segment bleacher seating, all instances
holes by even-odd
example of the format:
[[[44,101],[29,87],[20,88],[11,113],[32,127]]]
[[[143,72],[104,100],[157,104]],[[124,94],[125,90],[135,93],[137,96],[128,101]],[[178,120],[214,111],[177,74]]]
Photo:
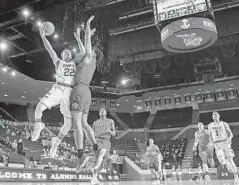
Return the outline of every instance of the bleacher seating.
[[[112,119],[114,120],[116,130],[125,130],[125,129],[118,121],[114,119],[113,115],[112,117],[110,113],[107,113],[107,118]]]
[[[133,119],[135,124],[134,126],[136,127],[132,127],[135,129],[140,128],[144,128],[147,120],[150,114],[149,110],[148,112],[145,112],[133,113]]]
[[[42,121],[48,126],[60,126],[62,125],[64,121],[63,119],[63,115],[61,113],[59,108],[51,108],[49,111],[48,109],[43,112]]]
[[[39,160],[41,154],[43,150],[42,144],[41,146],[39,143],[34,143],[31,141],[22,137],[20,138],[22,139],[24,146],[24,151],[26,154],[27,155],[32,156],[35,160]],[[8,136],[5,131],[6,130],[0,130],[0,134],[2,139],[8,138],[6,137]],[[19,140],[19,137],[17,136],[11,136],[9,135],[11,141],[15,140]]]
[[[151,129],[156,129],[171,128],[180,127],[184,127],[192,123],[192,107],[188,107],[184,108],[170,109],[165,110],[161,110],[156,113],[155,118],[152,124]]]
[[[171,141],[165,140],[154,143],[158,146],[163,156],[163,164],[167,169],[171,169],[172,167],[172,165],[178,166],[179,164],[181,165],[187,145],[187,139],[185,138],[180,138],[182,139],[170,140]],[[136,164],[143,169],[147,169],[149,168],[148,163],[149,162],[147,156],[144,154],[136,154],[136,156],[132,155],[129,156],[131,160],[135,161]]]
[[[229,123],[232,122],[238,122],[239,120],[239,116],[238,118],[239,113],[239,109],[235,109],[233,110],[228,110],[222,111],[218,111],[220,115],[220,119],[224,121]],[[206,125],[207,125],[211,122],[213,121],[212,116],[212,112],[208,112],[204,113],[200,113],[200,118],[199,118],[201,122],[202,122]]]
[[[131,114],[129,113],[124,113],[118,112],[117,114],[122,121],[130,127],[128,128],[135,128],[135,123]]]
[[[155,144],[157,144],[158,145],[163,156],[163,161],[166,167],[167,168],[171,168],[172,165],[181,165],[182,159],[183,161],[185,151],[187,146],[187,140],[186,138],[182,138],[180,139],[172,140],[166,143],[163,141]],[[162,144],[163,143],[165,144]]]
[[[12,115],[12,117],[13,117],[19,121],[23,122],[24,121],[28,121],[27,112],[27,107],[23,105],[19,105],[11,104],[0,103],[0,108],[4,109],[4,110]],[[1,110],[0,109],[0,114],[2,118],[3,119],[13,121],[15,120],[13,119],[7,115],[6,114],[6,113]]]
[[[124,155],[128,153],[138,153],[140,152],[139,149],[137,142],[137,140],[133,140],[121,139],[112,139],[111,142],[112,142],[111,146],[111,150],[117,150],[120,155]]]

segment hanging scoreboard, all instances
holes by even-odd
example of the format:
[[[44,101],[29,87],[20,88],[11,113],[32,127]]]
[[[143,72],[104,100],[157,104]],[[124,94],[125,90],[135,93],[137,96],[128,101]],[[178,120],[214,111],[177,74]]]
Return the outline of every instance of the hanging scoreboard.
[[[195,14],[202,12],[206,12],[208,10],[206,0],[154,0],[154,9],[155,21],[160,22],[176,18],[190,15]]]

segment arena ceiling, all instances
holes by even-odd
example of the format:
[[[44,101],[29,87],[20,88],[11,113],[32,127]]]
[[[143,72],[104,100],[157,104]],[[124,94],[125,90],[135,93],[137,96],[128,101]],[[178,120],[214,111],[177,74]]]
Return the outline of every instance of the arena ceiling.
[[[77,46],[74,40],[73,35],[74,26],[83,22],[93,13],[99,18],[95,20],[94,25],[98,31],[98,36],[103,40],[102,45],[105,56],[105,65],[101,69],[96,71],[91,85],[98,86],[107,87],[116,87],[123,78],[131,78],[136,84],[140,84],[142,88],[158,87],[160,85],[166,85],[168,80],[172,84],[177,84],[191,79],[195,80],[196,78],[193,73],[193,68],[189,57],[184,55],[177,56],[173,58],[169,57],[171,62],[170,66],[167,70],[163,70],[168,64],[168,58],[161,61],[157,67],[157,71],[153,74],[146,70],[137,71],[137,67],[132,64],[124,65],[120,65],[120,57],[108,56],[108,41],[110,38],[108,30],[114,27],[117,22],[118,16],[124,12],[128,11],[127,5],[131,6],[131,3],[139,0],[134,0],[122,2],[117,12],[113,11],[109,7],[93,8],[87,7],[87,1],[83,0],[21,0],[17,1],[13,0],[4,0],[0,5],[0,40],[6,41],[9,45],[8,49],[1,53],[1,62],[4,66],[8,66],[18,72],[14,78],[1,72],[0,81],[4,80],[5,85],[3,89],[1,88],[0,92],[4,95],[4,91],[8,91],[9,95],[5,100],[10,100],[10,93],[15,93],[17,97],[24,96],[24,89],[28,89],[32,94],[29,98],[30,101],[36,100],[44,94],[50,87],[54,79],[54,67],[48,54],[42,46],[42,42],[37,31],[37,23],[39,20],[44,21],[49,21],[53,22],[56,28],[56,33],[60,36],[56,39],[50,36],[49,39],[58,54],[65,47],[71,47],[72,49]],[[23,7],[31,8],[32,13],[30,18],[26,20],[22,16],[21,11]],[[229,5],[232,0],[228,1],[224,0],[212,0],[213,5],[223,4]],[[142,69],[150,69],[150,64],[156,60],[150,60],[146,65],[140,64]],[[185,67],[188,67],[188,78],[185,78]],[[178,65],[178,61],[187,58],[183,64]],[[95,93],[94,96],[103,97],[102,93]],[[225,74],[229,69],[230,73],[232,69],[225,68]],[[239,67],[234,66],[234,70],[238,71]],[[221,49],[215,48],[216,52]],[[160,78],[154,76],[159,74]],[[90,3],[95,0],[89,0]],[[108,12],[111,16],[108,14],[102,14]],[[111,96],[108,97],[116,97],[115,95]],[[102,83],[105,80],[106,84]],[[23,103],[26,100],[22,99]]]

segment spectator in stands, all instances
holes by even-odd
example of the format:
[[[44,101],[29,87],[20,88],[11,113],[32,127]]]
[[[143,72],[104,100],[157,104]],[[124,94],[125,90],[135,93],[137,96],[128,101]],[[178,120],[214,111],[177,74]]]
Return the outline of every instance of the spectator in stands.
[[[6,153],[3,157],[3,159],[5,167],[8,167],[9,163],[9,153]]]
[[[13,145],[11,146],[15,153],[17,153],[17,144],[18,146],[17,140],[13,140],[15,141],[11,144]]]
[[[16,134],[13,130],[11,134],[14,138],[16,135]]]
[[[19,139],[17,146],[17,153],[22,155],[26,155],[25,154],[23,151],[24,147],[23,144],[22,139]]]
[[[18,130],[17,129],[16,136],[19,137],[21,136],[21,132]]]
[[[6,134],[9,135],[10,135],[11,132],[9,128],[6,129]]]
[[[29,163],[29,168],[34,168],[34,165],[33,160],[30,160]]]
[[[21,131],[21,136],[19,137],[25,138],[26,137],[26,133],[23,131],[22,133]]]
[[[4,143],[6,146],[11,147],[11,142],[9,137],[8,135]]]
[[[26,129],[26,139],[30,139],[31,137],[31,133],[29,129]]]
[[[37,161],[33,161],[33,167],[36,169],[38,169],[38,165]]]
[[[26,156],[24,163],[24,168],[29,168],[30,164],[30,162],[28,158]]]
[[[48,162],[48,166],[47,166],[49,170],[52,170],[53,166],[52,166],[51,162]]]

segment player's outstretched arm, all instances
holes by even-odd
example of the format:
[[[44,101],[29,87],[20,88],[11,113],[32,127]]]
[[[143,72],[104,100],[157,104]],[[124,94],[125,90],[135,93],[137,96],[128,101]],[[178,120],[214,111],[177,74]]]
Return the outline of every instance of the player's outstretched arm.
[[[39,26],[39,29],[40,35],[42,39],[44,47],[45,47],[48,52],[50,56],[53,61],[54,65],[56,65],[56,63],[60,60],[57,55],[55,51],[53,49],[50,43],[45,36],[45,31],[46,27],[44,26]]]
[[[199,141],[197,135],[197,131],[195,134],[195,139],[193,149],[194,152],[195,150],[196,152],[197,148]]]
[[[93,57],[93,52],[91,38],[93,34],[94,34],[96,30],[94,29],[91,30],[91,23],[94,18],[94,16],[91,16],[88,20],[87,22],[85,34],[85,41],[86,57],[88,57],[90,59]],[[91,61],[92,60],[84,60],[86,63]]]
[[[77,64],[81,62],[85,56],[86,53],[85,48],[82,42],[80,37],[81,33],[81,29],[79,26],[76,31],[75,33],[74,31],[74,36],[78,44],[79,49],[79,53],[76,54],[76,58],[74,60],[76,64],[77,62]]]

